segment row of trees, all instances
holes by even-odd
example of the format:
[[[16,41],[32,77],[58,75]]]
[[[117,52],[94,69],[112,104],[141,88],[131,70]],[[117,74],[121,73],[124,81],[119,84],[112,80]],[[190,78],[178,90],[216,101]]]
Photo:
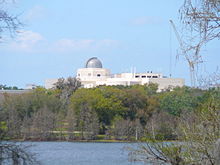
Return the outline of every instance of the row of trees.
[[[8,86],[0,84],[0,90],[18,90],[19,88],[15,86]]]
[[[177,125],[186,120],[193,123],[200,110],[211,102],[212,98],[216,95],[215,100],[215,107],[219,99],[220,92],[218,88],[206,90],[197,89],[186,87],[180,88],[176,88],[172,91],[168,90],[161,93],[157,93],[157,84],[126,86],[102,86],[90,89],[79,88],[80,84],[75,78],[68,78],[67,82],[60,78],[55,89],[47,90],[43,88],[38,88],[30,92],[21,94],[4,94],[4,98],[0,104],[1,130],[7,136],[3,136],[10,139],[55,140],[83,140],[91,139],[91,140],[103,138],[107,139],[128,140],[140,140],[145,138],[152,139],[178,139],[178,129]]]

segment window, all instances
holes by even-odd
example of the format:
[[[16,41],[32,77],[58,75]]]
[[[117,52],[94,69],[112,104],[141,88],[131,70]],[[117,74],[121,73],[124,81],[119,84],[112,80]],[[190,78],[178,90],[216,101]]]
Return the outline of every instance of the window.
[[[151,76],[147,76],[147,78],[151,78]]]
[[[88,73],[88,76],[91,76],[91,73]]]
[[[158,76],[153,76],[153,78],[158,78]]]
[[[135,78],[139,78],[139,75],[136,75]]]
[[[146,78],[145,74],[144,76],[143,74],[142,78]]]
[[[80,77],[80,74],[77,75]]]
[[[97,77],[100,77],[102,75],[98,74],[97,73]]]

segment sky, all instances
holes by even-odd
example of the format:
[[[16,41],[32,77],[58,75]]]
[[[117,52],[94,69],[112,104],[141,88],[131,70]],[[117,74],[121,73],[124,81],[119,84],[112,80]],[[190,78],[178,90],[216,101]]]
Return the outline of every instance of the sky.
[[[175,78],[185,78],[186,85],[190,85],[189,70],[186,62],[184,58],[176,59],[176,55],[179,47],[178,42],[169,22],[171,18],[178,28],[181,26],[178,11],[183,1],[172,0],[162,1],[136,0],[55,0],[51,1],[47,0],[16,0],[14,4],[9,4],[5,7],[10,13],[18,15],[20,20],[23,24],[14,38],[10,38],[7,33],[2,34],[3,39],[0,43],[0,55],[1,59],[0,70],[0,84],[5,84],[9,86],[17,86],[23,89],[26,84],[34,84],[43,86],[46,79],[75,76],[78,68],[84,67],[87,60],[92,57],[98,57],[102,62],[104,68],[110,69],[112,73],[130,72],[132,67],[135,67],[137,72],[143,72],[150,71],[163,73],[166,77],[171,74]],[[219,40],[210,42],[202,51],[203,59],[203,72],[214,72],[219,64],[220,57],[218,55],[220,51]]]

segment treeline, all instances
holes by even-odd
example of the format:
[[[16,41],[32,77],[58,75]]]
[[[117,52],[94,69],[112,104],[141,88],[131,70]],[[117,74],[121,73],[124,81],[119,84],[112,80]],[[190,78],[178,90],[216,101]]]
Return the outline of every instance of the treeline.
[[[20,89],[16,86],[9,86],[0,84],[0,90],[18,90]]]
[[[188,87],[177,88],[159,93],[157,93],[157,84],[126,86],[101,86],[89,89],[84,88],[80,88],[80,83],[74,78],[68,78],[68,80],[60,79],[56,85],[56,88],[52,89],[37,88],[27,93],[13,95],[5,93],[0,105],[0,127],[1,135],[5,140],[10,139],[37,140],[100,140],[104,139],[119,140],[127,140],[131,141],[138,140],[154,139],[163,140],[177,140],[179,129],[178,124],[184,120],[189,124],[194,122],[194,120],[198,115],[205,106],[211,106],[219,109],[220,97],[220,89],[216,88],[207,90],[196,89]]]

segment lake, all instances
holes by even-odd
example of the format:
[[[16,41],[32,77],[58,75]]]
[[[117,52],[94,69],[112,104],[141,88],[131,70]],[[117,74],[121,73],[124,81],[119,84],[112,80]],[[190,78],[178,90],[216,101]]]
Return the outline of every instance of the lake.
[[[130,162],[128,156],[128,151],[124,148],[127,147],[135,147],[135,144],[127,143],[96,143],[64,142],[31,142],[33,146],[31,147],[31,151],[35,153],[37,158],[42,164],[43,165],[144,165],[144,163],[142,162]],[[29,144],[30,142],[25,143],[25,144]]]

